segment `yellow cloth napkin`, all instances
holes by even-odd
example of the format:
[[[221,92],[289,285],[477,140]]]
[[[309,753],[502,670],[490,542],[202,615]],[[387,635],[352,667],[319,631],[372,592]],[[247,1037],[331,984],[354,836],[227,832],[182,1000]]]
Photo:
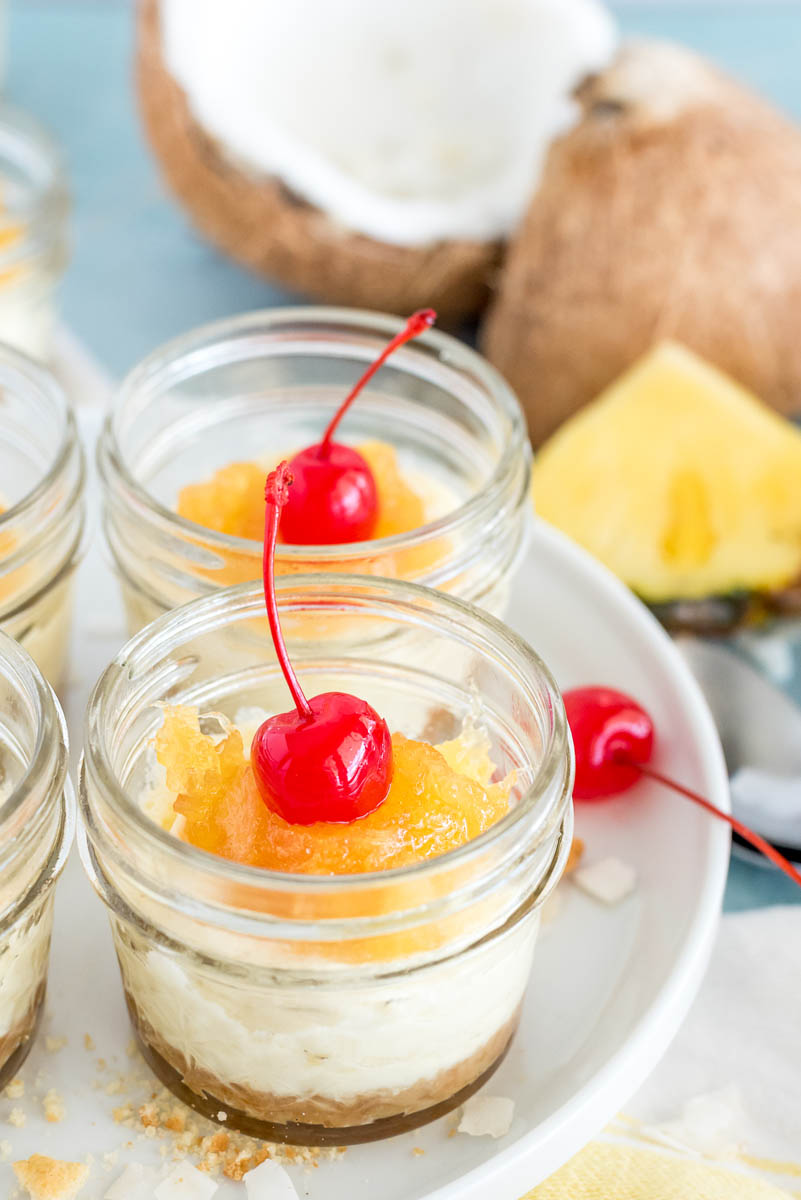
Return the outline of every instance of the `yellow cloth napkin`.
[[[522,1200],[788,1200],[789,1194],[757,1178],[697,1161],[690,1161],[667,1154],[616,1143],[596,1142],[587,1147],[547,1181],[534,1188]]]

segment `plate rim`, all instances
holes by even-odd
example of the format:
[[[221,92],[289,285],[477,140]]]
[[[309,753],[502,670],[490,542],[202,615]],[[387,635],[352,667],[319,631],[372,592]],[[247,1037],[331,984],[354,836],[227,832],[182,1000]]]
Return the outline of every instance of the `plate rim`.
[[[506,1148],[452,1181],[424,1194],[424,1200],[486,1200],[486,1185],[494,1183],[493,1200],[517,1200],[561,1167],[603,1128],[653,1071],[678,1032],[698,992],[709,961],[719,925],[731,851],[731,832],[723,822],[711,824],[705,867],[694,913],[669,978],[616,1051],[601,1068],[553,1113]],[[535,517],[526,559],[541,545],[562,562],[567,570],[583,578],[627,616],[680,687],[693,729],[699,730],[693,744],[712,782],[709,798],[726,812],[732,811],[728,775],[719,736],[709,707],[693,672],[666,631],[633,592],[596,559],[554,527]],[[539,1155],[533,1180],[530,1158]]]

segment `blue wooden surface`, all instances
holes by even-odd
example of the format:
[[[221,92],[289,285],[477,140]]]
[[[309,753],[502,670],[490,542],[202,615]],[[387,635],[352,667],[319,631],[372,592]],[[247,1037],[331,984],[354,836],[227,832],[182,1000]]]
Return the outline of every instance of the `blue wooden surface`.
[[[67,321],[112,371],[122,372],[161,341],[205,320],[293,299],[226,261],[196,237],[179,211],[169,201],[150,162],[137,121],[132,88],[132,9],[128,4],[102,0],[11,0],[8,99],[39,116],[63,145],[75,195],[74,256],[63,287],[63,308]],[[621,4],[618,12],[625,32],[672,38],[694,46],[769,95],[788,111],[801,119],[801,4],[756,0],[752,3],[699,3]],[[727,894],[727,907],[731,910],[797,900],[797,889],[777,873],[734,861]]]

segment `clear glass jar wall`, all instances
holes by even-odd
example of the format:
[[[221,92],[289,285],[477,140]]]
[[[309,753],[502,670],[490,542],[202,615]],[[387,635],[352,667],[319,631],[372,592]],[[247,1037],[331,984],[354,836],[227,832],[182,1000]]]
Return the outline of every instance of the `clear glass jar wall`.
[[[73,412],[60,385],[46,369],[0,345],[0,487],[0,627],[25,646],[52,685],[58,686],[63,676],[68,652],[73,574],[82,550],[85,517],[84,488],[84,462]]]
[[[260,578],[261,543],[214,532],[178,517],[174,510],[180,489],[235,461],[261,459],[266,470],[280,458],[318,441],[330,417],[361,373],[401,325],[396,318],[345,310],[307,308],[256,313],[200,329],[154,353],[127,377],[114,402],[99,445],[99,462],[104,491],[106,533],[120,577],[132,632],[171,607],[220,587]],[[452,338],[434,330],[397,353],[349,412],[340,436],[351,444],[386,441],[396,449],[402,470],[428,490],[435,517],[411,533],[351,545],[279,547],[278,572],[334,571],[408,578],[445,590],[502,615],[529,521],[530,450],[520,406],[502,379],[479,355]]]
[[[55,884],[65,862],[74,833],[74,803],[67,773],[67,736],[63,716],[53,693],[27,654],[5,634],[0,633],[0,862],[0,1088],[13,1075],[28,1052],[41,1010],[46,986]]]
[[[343,876],[292,875],[249,867],[206,853],[167,832],[142,811],[154,768],[148,745],[162,720],[162,703],[195,705],[209,715],[287,709],[287,694],[269,642],[260,589],[246,585],[196,602],[156,622],[128,644],[100,680],[89,705],[80,791],[86,832],[82,852],[90,876],[109,910],[129,1008],[146,1055],[161,1079],[192,1105],[255,1134],[309,1144],[370,1140],[431,1119],[458,1103],[492,1073],[515,1031],[536,941],[541,904],[562,873],[572,836],[572,760],[561,701],[548,672],[528,647],[487,615],[433,591],[405,583],[330,576],[281,580],[278,599],[291,653],[310,695],[334,688],[350,691],[373,703],[394,730],[432,742],[454,737],[470,719],[486,729],[499,773],[515,772],[513,810],[481,837],[443,856],[390,872]]]

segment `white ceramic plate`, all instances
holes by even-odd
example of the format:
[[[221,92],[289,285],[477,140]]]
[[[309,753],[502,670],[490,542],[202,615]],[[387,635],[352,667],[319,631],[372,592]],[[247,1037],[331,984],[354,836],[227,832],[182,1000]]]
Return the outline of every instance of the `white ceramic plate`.
[[[503,1140],[449,1136],[454,1117],[390,1141],[348,1150],[343,1159],[312,1170],[291,1168],[299,1195],[324,1200],[516,1200],[572,1155],[621,1108],[654,1066],[675,1033],[699,985],[717,925],[729,851],[728,831],[682,800],[645,785],[620,802],[580,808],[577,826],[587,845],[587,862],[614,853],[638,868],[637,893],[616,909],[604,909],[567,884],[560,889],[561,904],[542,937],[520,1031],[505,1062],[486,1090],[515,1099],[514,1125]],[[691,673],[655,620],[613,577],[555,531],[538,526],[517,582],[510,621],[541,654],[563,686],[595,682],[615,685],[636,695],[653,714],[660,737],[658,766],[699,789],[720,806],[728,805],[726,772],[714,725]],[[112,1122],[111,1112],[126,1096],[105,1094],[104,1083],[126,1068],[125,1048],[130,1036],[104,913],[73,859],[59,890],[46,1033],[70,1039],[60,1054],[47,1053],[40,1039],[26,1067],[28,1121],[23,1129],[4,1128],[15,1158],[38,1152],[69,1158],[95,1157],[91,1180],[80,1200],[99,1200],[127,1160],[163,1164],[158,1143],[142,1140],[126,1150],[131,1133]],[[95,545],[79,577],[72,679],[64,697],[75,750],[80,739],[82,711],[90,685],[123,639],[120,608],[102,549]],[[53,1085],[63,1094],[67,1112],[62,1124],[46,1125],[34,1097]],[[224,1183],[217,1200],[242,1200],[242,1186]],[[1,1165],[0,1192],[11,1194],[11,1167]],[[120,1151],[113,1165],[102,1162],[104,1153]],[[96,1050],[86,1051],[83,1034],[91,1033]],[[3,1098],[0,1118],[6,1118],[13,1102]],[[104,1072],[96,1064],[100,1055],[110,1064]]]

